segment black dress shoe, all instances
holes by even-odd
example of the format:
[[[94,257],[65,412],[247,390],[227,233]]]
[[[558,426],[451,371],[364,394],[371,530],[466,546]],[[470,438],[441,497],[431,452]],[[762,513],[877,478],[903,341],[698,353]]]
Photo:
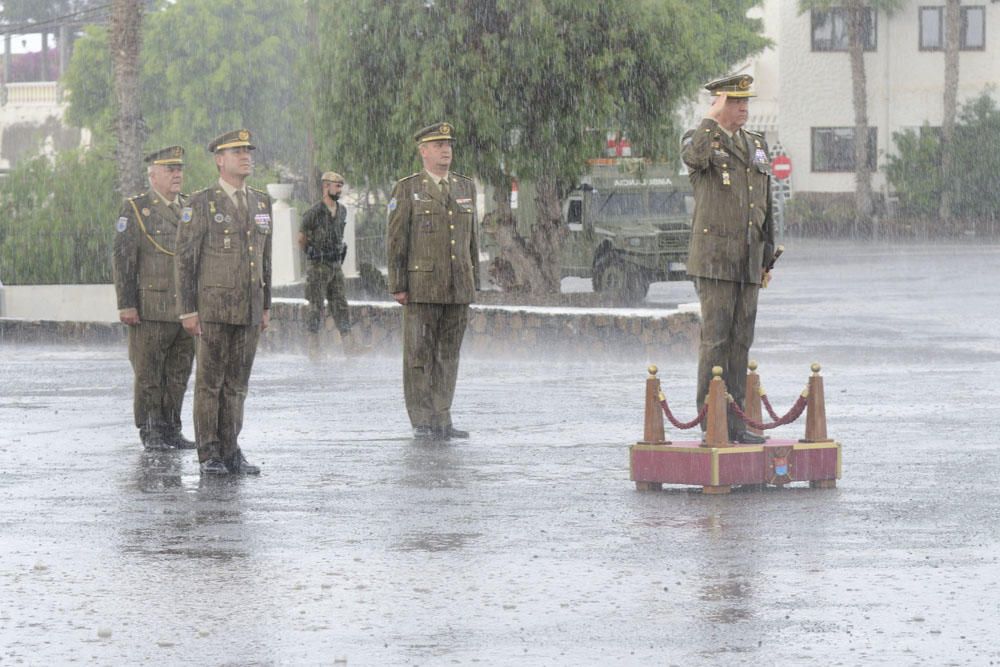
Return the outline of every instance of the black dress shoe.
[[[165,434],[163,437],[164,442],[171,448],[176,449],[196,449],[196,442],[186,439],[180,431],[171,433]]]
[[[261,471],[260,467],[249,463],[240,450],[238,450],[231,458],[228,467],[233,474],[248,475],[259,475]]]
[[[759,435],[748,432],[744,432],[733,439],[733,441],[742,444],[765,444],[767,440],[764,436]]]
[[[430,426],[415,426],[413,429],[413,435],[415,440],[428,441],[433,440],[437,437],[435,432]]]
[[[436,428],[434,431],[436,437],[443,440],[456,439],[467,439],[470,435],[468,431],[457,429],[450,425],[449,426]]]
[[[200,464],[200,472],[204,475],[225,475],[230,474],[230,471],[222,461],[216,458],[212,458],[205,461]]]

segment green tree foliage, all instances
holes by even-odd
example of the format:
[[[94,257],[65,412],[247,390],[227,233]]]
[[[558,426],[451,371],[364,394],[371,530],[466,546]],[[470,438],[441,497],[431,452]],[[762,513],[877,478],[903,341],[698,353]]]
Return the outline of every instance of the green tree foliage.
[[[260,164],[301,172],[306,162],[303,112],[306,102],[305,87],[298,75],[302,59],[311,54],[300,48],[305,21],[304,5],[296,0],[179,0],[145,16],[142,61],[142,115],[148,128],[147,148],[178,144],[186,146],[191,175],[213,175],[215,170],[205,146],[215,135],[239,127],[249,127],[259,148],[255,156]],[[76,125],[93,129],[98,145],[111,136],[114,105],[106,29],[90,26],[76,45],[64,83],[71,94],[67,120]]]
[[[106,283],[112,280],[110,261],[114,223],[120,201],[114,193],[115,171],[114,161],[93,151],[71,151],[60,154],[54,163],[43,157],[20,162],[0,184],[0,281],[10,284]]]
[[[645,157],[660,158],[676,154],[679,133],[675,127],[677,109],[707,79],[727,73],[733,64],[767,45],[758,22],[745,18],[752,0],[633,0],[627,3],[592,0],[345,0],[336,4],[319,3],[318,68],[329,80],[316,92],[319,161],[338,166],[353,182],[382,187],[420,167],[411,139],[412,131],[438,120],[451,120],[459,136],[454,170],[478,177],[496,189],[500,230],[511,228],[509,210],[503,211],[511,177],[538,183],[539,216],[527,241],[514,232],[509,244],[500,240],[501,249],[521,250],[532,259],[515,267],[537,274],[528,281],[534,291],[558,290],[559,200],[584,171],[587,159],[601,155],[607,130],[624,130]]]
[[[928,126],[916,130],[912,129],[893,133],[895,153],[888,156],[885,169],[887,178],[898,196],[901,212],[907,215],[920,217],[931,216],[937,213],[942,189],[939,169],[941,149],[939,135]]]
[[[321,158],[339,166],[354,177],[385,185],[418,165],[410,138],[413,131],[437,119],[452,119],[460,136],[456,167],[492,183],[512,174],[531,179],[543,174],[574,180],[584,168],[585,159],[599,154],[608,129],[625,129],[651,158],[675,153],[678,134],[673,127],[678,106],[692,95],[706,79],[726,73],[732,64],[765,46],[758,22],[744,18],[751,0],[638,0],[614,4],[597,0],[426,0],[348,0],[336,4],[320,3],[318,70],[326,74],[328,83],[317,95],[318,143]]]
[[[941,151],[940,134],[925,128],[919,131],[910,130],[894,133],[895,151],[887,159],[886,174],[890,184],[899,197],[901,212],[905,215],[928,219],[936,219],[941,192],[948,186],[954,194],[953,215],[960,228],[970,228],[983,221],[996,221],[995,173],[1000,173],[1000,157],[994,151],[983,148],[1000,144],[1000,108],[988,91],[965,103],[958,113],[952,144],[956,164],[962,167],[942,174],[940,159]],[[934,229],[945,233],[954,232],[958,228],[940,229],[936,225]]]

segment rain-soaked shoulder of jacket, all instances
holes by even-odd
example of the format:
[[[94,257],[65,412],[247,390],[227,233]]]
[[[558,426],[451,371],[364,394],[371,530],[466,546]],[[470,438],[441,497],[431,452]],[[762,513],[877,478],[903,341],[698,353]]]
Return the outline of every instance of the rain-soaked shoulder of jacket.
[[[396,184],[398,186],[402,185],[420,176],[422,172],[417,172],[402,178],[397,181]]]
[[[248,185],[247,188],[258,194],[262,196],[270,203],[270,195],[265,191],[253,187]]]

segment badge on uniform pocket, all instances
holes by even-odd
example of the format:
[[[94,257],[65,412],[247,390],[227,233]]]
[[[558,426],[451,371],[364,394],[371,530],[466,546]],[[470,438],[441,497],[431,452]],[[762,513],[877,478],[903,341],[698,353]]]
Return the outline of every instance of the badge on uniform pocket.
[[[190,222],[192,218],[192,208],[188,207],[182,208],[181,216],[181,220],[186,223]]]
[[[128,221],[127,217],[123,216],[119,217],[116,223],[116,229],[118,233],[124,232],[127,228]]]

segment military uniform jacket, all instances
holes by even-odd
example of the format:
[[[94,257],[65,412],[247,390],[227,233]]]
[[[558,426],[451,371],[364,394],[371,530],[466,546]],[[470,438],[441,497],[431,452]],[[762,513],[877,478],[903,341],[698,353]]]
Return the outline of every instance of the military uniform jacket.
[[[123,204],[116,225],[117,232],[114,243],[113,265],[118,309],[137,308],[141,320],[162,321],[176,321],[178,317],[174,272],[173,268],[176,237],[179,222],[180,208],[175,212],[153,189],[145,193],[128,199]],[[188,196],[178,195],[180,207],[187,206]]]
[[[339,263],[342,243],[346,224],[346,209],[343,203],[338,202],[337,213],[335,217],[323,200],[315,205],[306,211],[302,219],[301,230],[306,239],[306,253],[310,261],[318,261],[326,263]]]
[[[756,133],[740,130],[730,139],[715,121],[705,118],[697,129],[687,132],[683,137],[682,158],[687,166],[694,191],[695,206],[687,269],[690,276],[760,284],[762,270],[772,260],[774,249],[774,236],[770,190],[771,167],[767,145],[762,136]],[[736,150],[736,142],[742,142],[745,147],[743,154]]]
[[[452,173],[448,174],[450,194],[446,197],[424,171],[396,182],[388,208],[387,253],[389,290],[393,293],[408,292],[408,301],[416,303],[467,304],[472,302],[479,285],[477,226],[474,183],[471,179]]]
[[[183,210],[177,236],[175,266],[178,291],[178,310],[181,315],[197,312],[201,321],[238,325],[255,325],[261,323],[262,311],[270,308],[271,290],[272,211],[270,198],[266,193],[247,187],[247,219],[241,221],[236,206],[225,192],[217,185],[194,194],[191,198],[189,207]]]

